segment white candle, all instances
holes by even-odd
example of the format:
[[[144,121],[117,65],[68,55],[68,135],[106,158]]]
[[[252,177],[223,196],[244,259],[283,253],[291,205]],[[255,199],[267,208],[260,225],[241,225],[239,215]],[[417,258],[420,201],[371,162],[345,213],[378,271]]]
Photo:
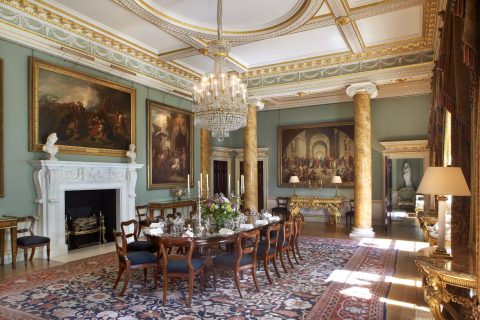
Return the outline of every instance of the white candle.
[[[227,193],[230,194],[231,192],[231,186],[230,188],[231,181],[231,177],[229,173],[228,175],[227,189]]]
[[[206,190],[207,196],[206,194],[207,198],[209,194],[209,185],[208,176],[208,172],[206,175]]]
[[[240,184],[241,192],[243,192],[245,188],[244,175],[241,175],[241,180]]]
[[[236,185],[236,195],[238,198],[240,194],[239,193],[239,181],[237,178]]]
[[[198,197],[200,200],[201,196],[201,192],[202,194],[201,187],[201,183],[202,182],[198,181]]]
[[[188,173],[187,178],[187,192],[190,193],[190,176]]]

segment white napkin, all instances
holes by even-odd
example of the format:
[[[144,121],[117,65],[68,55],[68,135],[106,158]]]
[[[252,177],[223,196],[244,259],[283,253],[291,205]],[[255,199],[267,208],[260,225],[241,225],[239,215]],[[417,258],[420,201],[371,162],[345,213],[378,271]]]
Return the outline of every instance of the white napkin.
[[[240,224],[239,228],[242,229],[246,230],[251,229],[255,226],[252,224]]]
[[[186,230],[182,236],[183,237],[193,237],[194,235],[193,231],[189,230],[187,230],[187,232]]]
[[[147,231],[152,235],[162,235],[164,233],[163,228],[152,228]]]
[[[255,224],[258,225],[263,225],[268,224],[268,220],[256,220]]]
[[[226,236],[234,234],[234,231],[226,228],[222,228],[219,230],[219,234],[222,235],[228,235]]]
[[[263,218],[266,219],[268,219],[272,217],[272,214],[268,212],[266,212],[263,214]]]
[[[269,217],[268,220],[269,221],[274,221],[272,222],[280,221],[280,217],[278,216],[271,216],[273,217]]]
[[[157,222],[159,223],[152,223],[150,224],[150,228],[158,228],[162,227],[163,222],[162,224],[162,222]]]

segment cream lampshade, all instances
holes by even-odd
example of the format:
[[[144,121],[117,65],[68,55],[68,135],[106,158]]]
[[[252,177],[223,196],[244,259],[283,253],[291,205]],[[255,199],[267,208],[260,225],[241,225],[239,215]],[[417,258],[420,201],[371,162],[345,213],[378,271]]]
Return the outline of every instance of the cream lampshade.
[[[438,205],[438,223],[439,229],[438,234],[437,247],[434,253],[436,255],[445,256],[449,256],[445,248],[445,217],[447,209],[446,195],[459,196],[470,196],[471,194],[460,167],[428,167],[424,174],[419,186],[417,192],[421,194],[426,194],[437,195]]]
[[[289,180],[289,184],[290,183],[294,185],[294,196],[296,196],[296,191],[295,187],[296,183],[299,183],[300,181],[298,177],[299,176],[293,175],[295,176],[291,176]]]
[[[335,197],[339,196],[338,195],[338,184],[342,184],[342,180],[340,176],[333,176],[330,183],[335,184],[335,189],[336,187],[335,192],[336,190],[335,194]]]

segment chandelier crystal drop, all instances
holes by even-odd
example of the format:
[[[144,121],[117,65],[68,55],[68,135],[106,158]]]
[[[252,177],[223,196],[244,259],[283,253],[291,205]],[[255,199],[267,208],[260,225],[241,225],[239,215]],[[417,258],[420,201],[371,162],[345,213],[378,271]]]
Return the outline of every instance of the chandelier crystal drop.
[[[211,42],[208,47],[209,51],[214,54],[214,69],[213,73],[206,76],[194,87],[192,93],[193,97],[194,125],[212,131],[212,137],[216,138],[220,141],[229,136],[229,132],[246,126],[247,118],[247,96],[246,85],[242,83],[239,77],[235,75],[226,73],[226,60],[231,48],[230,43],[226,40],[222,39],[222,0],[218,0],[217,7],[218,39]]]

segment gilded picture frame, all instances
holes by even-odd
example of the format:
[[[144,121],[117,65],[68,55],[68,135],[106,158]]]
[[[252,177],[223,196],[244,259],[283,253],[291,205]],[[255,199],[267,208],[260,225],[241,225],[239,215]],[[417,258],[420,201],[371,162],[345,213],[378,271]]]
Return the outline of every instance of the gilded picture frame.
[[[147,189],[187,188],[187,175],[190,174],[190,186],[193,187],[194,167],[193,151],[194,149],[194,139],[193,114],[192,112],[147,99],[147,148],[148,152],[147,159]]]
[[[30,72],[29,77],[30,87],[29,130],[29,151],[41,151],[48,135],[57,132],[59,153],[110,156],[123,156],[131,143],[136,144],[136,90],[132,88],[30,57]]]
[[[277,184],[281,187],[291,187],[289,180],[290,176],[295,175],[299,177],[300,183],[295,184],[298,187],[318,188],[324,186],[334,186],[331,182],[332,176],[339,175],[342,179],[342,183],[337,187],[353,187],[354,183],[354,126],[353,121],[342,121],[300,125],[281,126],[277,128],[278,155],[277,164]]]
[[[4,113],[3,107],[4,93],[3,83],[4,77],[4,68],[3,61],[4,60],[0,59],[0,197],[5,197],[5,175],[4,166],[5,168],[4,161],[4,119],[3,121]]]

